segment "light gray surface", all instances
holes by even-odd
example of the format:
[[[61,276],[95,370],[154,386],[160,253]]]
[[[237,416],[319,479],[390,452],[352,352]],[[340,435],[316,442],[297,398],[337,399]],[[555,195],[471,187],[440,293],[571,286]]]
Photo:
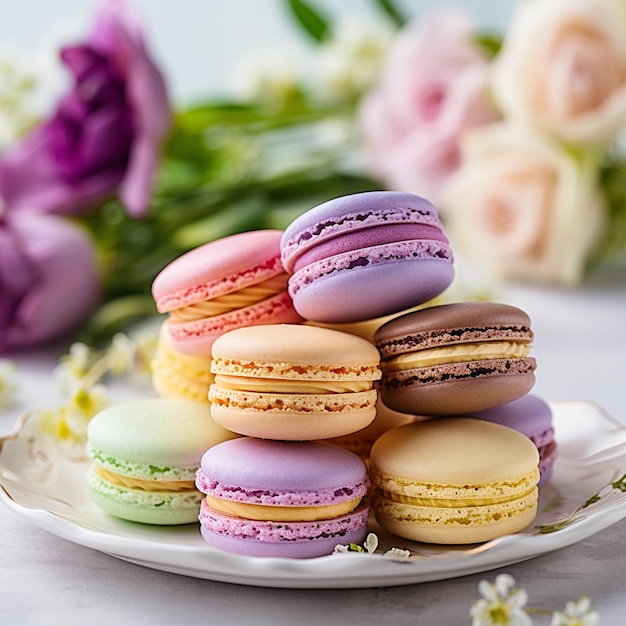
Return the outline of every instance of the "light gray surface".
[[[257,588],[206,581],[148,569],[66,542],[18,518],[7,508],[0,505],[0,624],[8,626],[15,624],[106,624],[117,623],[147,624],[321,624],[436,624],[440,626],[469,623],[468,609],[478,596],[477,585],[483,577],[492,580],[499,571],[507,571],[529,592],[530,605],[553,609],[563,608],[565,602],[587,593],[601,612],[602,626],[626,624],[626,522],[621,522],[573,546],[504,569],[445,581],[400,587],[353,590],[292,590]],[[533,350],[539,364],[535,392],[556,400],[592,400],[626,423],[626,332],[622,329],[626,318],[626,272],[604,273],[574,292],[525,288],[507,289],[498,295],[525,308],[532,317],[536,337]],[[0,436],[11,431],[17,413],[35,400],[39,406],[52,402],[56,392],[51,376],[54,353],[19,356],[22,385],[20,406],[0,413]],[[536,624],[548,624],[548,619],[537,618]]]

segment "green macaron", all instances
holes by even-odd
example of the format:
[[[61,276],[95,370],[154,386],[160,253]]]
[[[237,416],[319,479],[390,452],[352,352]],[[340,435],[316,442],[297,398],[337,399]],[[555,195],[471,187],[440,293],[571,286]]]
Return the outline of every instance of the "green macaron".
[[[88,474],[88,481],[91,497],[97,505],[115,517],[146,524],[171,525],[197,522],[202,494],[195,488],[194,479],[203,453],[213,445],[238,436],[213,422],[209,404],[186,399],[145,398],[115,404],[97,414],[89,424],[87,434],[87,450],[93,461]]]

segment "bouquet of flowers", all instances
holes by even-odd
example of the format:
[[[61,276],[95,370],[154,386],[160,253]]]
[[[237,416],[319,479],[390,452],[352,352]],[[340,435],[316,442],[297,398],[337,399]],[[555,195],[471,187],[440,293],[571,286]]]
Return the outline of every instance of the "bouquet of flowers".
[[[460,8],[406,19],[390,0],[376,0],[376,24],[335,23],[304,0],[285,0],[296,25],[317,44],[315,59],[319,72],[300,76],[273,65],[250,78],[246,95],[179,108],[170,103],[165,80],[152,57],[140,21],[121,0],[107,0],[96,17],[92,31],[83,42],[62,48],[60,57],[73,82],[48,119],[32,120],[20,105],[32,85],[4,68],[0,85],[0,131],[8,118],[16,131],[0,152],[0,351],[39,344],[69,333],[95,344],[130,322],[155,313],[149,289],[154,276],[172,259],[200,244],[237,232],[259,228],[282,228],[301,212],[330,197],[381,188],[412,191],[435,201],[455,247],[504,277],[568,285],[579,284],[591,263],[622,253],[626,247],[626,167],[619,150],[619,135],[626,122],[626,11],[619,0],[521,0],[505,36],[481,33]]]

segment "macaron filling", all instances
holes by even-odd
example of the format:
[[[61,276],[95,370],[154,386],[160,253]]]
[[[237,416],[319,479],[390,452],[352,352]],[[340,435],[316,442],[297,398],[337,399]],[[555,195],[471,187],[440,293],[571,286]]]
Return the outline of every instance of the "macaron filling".
[[[383,372],[435,366],[455,362],[478,361],[496,359],[526,358],[530,352],[530,345],[526,343],[521,343],[509,341],[494,341],[482,343],[470,343],[444,347],[426,349],[397,356],[383,361],[381,367]]]
[[[287,290],[288,274],[283,273],[264,281],[206,301],[197,302],[171,311],[169,316],[173,322],[188,322],[224,314],[234,310],[252,306]]]
[[[207,503],[213,510],[224,514],[248,519],[266,521],[316,521],[338,517],[345,515],[357,508],[361,501],[360,497],[353,500],[322,506],[291,506],[287,507],[252,504],[227,500],[207,495],[205,499]]]

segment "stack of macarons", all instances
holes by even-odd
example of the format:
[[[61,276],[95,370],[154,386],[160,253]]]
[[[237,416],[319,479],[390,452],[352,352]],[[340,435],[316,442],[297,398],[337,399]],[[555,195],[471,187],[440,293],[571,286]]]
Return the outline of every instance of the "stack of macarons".
[[[537,482],[547,480],[556,453],[549,407],[539,399],[530,400],[536,363],[529,353],[533,336],[529,316],[513,306],[485,302],[433,304],[454,279],[454,256],[434,205],[419,196],[398,192],[370,192],[333,199],[302,214],[284,229],[242,233],[206,244],[176,259],[154,279],[153,294],[159,312],[167,314],[153,365],[154,389],[165,398],[189,398],[210,404],[211,419],[235,438],[209,445],[200,459],[194,487],[204,494],[199,509],[202,535],[209,544],[229,551],[258,556],[311,557],[330,553],[335,545],[361,541],[365,537],[370,503],[381,526],[405,538],[442,543],[480,542],[526,527],[537,512]]]
[[[213,417],[220,425],[244,437],[211,448],[203,455],[196,481],[198,489],[206,494],[199,516],[203,538],[212,546],[247,555],[301,558],[330,554],[337,544],[361,542],[366,535],[369,507],[367,496],[369,482],[366,464],[357,454],[322,441],[330,438],[348,435],[368,426],[376,415],[377,391],[374,386],[380,378],[379,353],[372,343],[360,337],[331,329],[295,324],[276,324],[244,327],[222,334],[212,345],[212,371],[215,377],[209,391]]]

